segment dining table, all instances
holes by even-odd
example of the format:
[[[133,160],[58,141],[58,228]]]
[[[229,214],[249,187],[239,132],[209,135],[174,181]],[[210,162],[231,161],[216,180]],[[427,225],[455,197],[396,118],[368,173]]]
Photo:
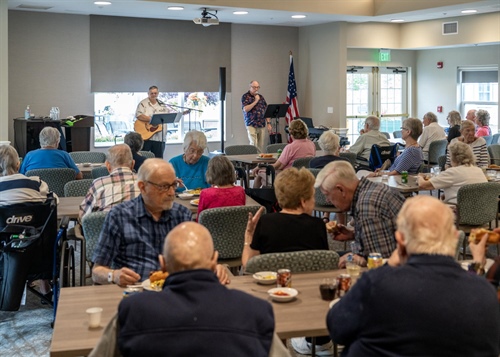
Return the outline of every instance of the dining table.
[[[100,338],[107,324],[117,312],[118,305],[123,297],[123,289],[114,284],[78,287],[62,288],[59,300],[50,350],[50,357],[64,357],[88,355]],[[338,270],[292,274],[292,287],[298,291],[298,295],[290,302],[274,302],[268,294],[267,291],[276,285],[260,285],[253,279],[252,275],[236,276],[232,278],[228,288],[241,290],[258,298],[266,300],[272,305],[275,319],[275,331],[281,339],[304,336],[309,337],[327,335],[326,317],[330,302],[321,299],[319,286],[324,278],[333,278],[346,273],[345,269]],[[89,320],[85,310],[92,307],[99,307],[103,308],[100,326],[96,328],[89,328]]]
[[[373,182],[382,183],[386,184],[388,186],[397,190],[406,197],[410,196],[414,193],[418,193],[420,191],[426,191],[419,188],[417,179],[418,175],[408,175],[408,183],[404,183],[400,180],[402,180],[402,175],[390,175],[387,180],[384,180],[382,176],[372,177],[368,177],[367,179]]]

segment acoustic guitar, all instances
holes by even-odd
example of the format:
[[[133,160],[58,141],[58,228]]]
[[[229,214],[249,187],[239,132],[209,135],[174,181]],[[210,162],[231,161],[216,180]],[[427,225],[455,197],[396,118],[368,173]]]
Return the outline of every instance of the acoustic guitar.
[[[134,123],[134,131],[135,131],[140,134],[143,140],[149,140],[155,133],[163,131],[162,130],[162,125],[152,125],[150,124],[137,119]]]

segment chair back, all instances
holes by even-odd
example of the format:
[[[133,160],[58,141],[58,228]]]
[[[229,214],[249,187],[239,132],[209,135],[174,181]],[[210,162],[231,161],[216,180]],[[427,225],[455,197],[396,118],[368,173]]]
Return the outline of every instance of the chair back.
[[[294,273],[333,270],[338,269],[339,256],[337,252],[328,250],[304,250],[306,251],[301,251],[278,253],[271,253],[258,255],[251,258],[247,263],[245,268],[245,272],[250,273],[255,273],[261,271],[276,271],[283,268],[289,269]]]
[[[446,155],[443,155],[438,157],[438,166],[439,166],[441,170],[445,170],[446,159]]]
[[[75,163],[104,163],[106,159],[106,154],[102,152],[77,151],[73,152],[70,152],[69,154]]]
[[[287,144],[288,143],[280,143],[276,144],[273,144],[267,145],[266,149],[266,153],[277,153],[279,149],[283,150]]]
[[[315,189],[315,204],[316,206],[320,206],[335,207],[333,204],[328,201],[326,197],[321,191],[319,187]],[[321,169],[313,168],[309,168],[309,170],[316,178]]]
[[[95,180],[97,178],[110,175],[109,174],[109,172],[106,166],[101,167],[93,168],[91,172],[92,178],[93,179]]]
[[[254,214],[259,210],[260,206],[234,206],[232,207],[222,207],[203,210],[198,217],[198,222],[207,228],[210,232],[212,236],[215,250],[219,251],[219,259],[228,259],[241,258],[244,244],[244,238],[249,212]]]
[[[438,164],[438,158],[441,156],[446,155],[446,150],[448,143],[449,142],[445,139],[441,140],[437,140],[430,143],[428,155],[428,160],[429,166],[433,164]]]
[[[357,166],[357,154],[352,152],[341,152],[340,154],[339,152],[339,157],[342,157],[348,159],[350,163],[351,163],[354,168]]]
[[[390,139],[390,134],[387,132],[381,132],[381,134],[385,135],[387,139]]]
[[[316,152],[317,151],[323,150],[322,149],[319,144],[318,141],[314,141],[313,142],[315,145]]]
[[[224,149],[226,155],[239,155],[254,154],[258,154],[258,150],[255,146],[251,145],[232,145],[234,146],[229,146],[225,147],[225,151]]]
[[[73,169],[69,168],[49,168],[45,169],[36,169],[30,170],[26,172],[26,176],[38,176],[42,180],[46,182],[49,188],[49,190],[61,197],[64,197],[64,185],[68,182],[75,180],[76,173]]]
[[[483,138],[486,142],[487,147],[488,146],[492,144],[492,141],[493,137],[491,136],[483,136]]]
[[[86,252],[86,260],[92,263],[92,257],[93,253],[98,241],[106,216],[108,212],[106,211],[96,211],[98,212],[93,212],[86,215],[82,218],[82,225],[83,233],[85,238]]]
[[[149,151],[139,151],[139,154],[144,157],[147,158],[155,158],[155,156],[153,152]]]
[[[400,130],[396,130],[398,131],[394,131],[393,134],[394,138],[397,139],[402,138],[402,131]]]
[[[488,147],[487,149],[489,154],[491,164],[493,164],[500,165],[500,144],[493,144],[489,146]]]
[[[500,133],[495,133],[497,134],[493,134],[491,143],[492,145],[495,144],[499,144],[500,134]]]
[[[80,180],[74,180],[66,183],[64,187],[64,196],[67,197],[72,197],[85,196],[87,193],[91,185],[92,185],[93,179],[84,179]]]
[[[457,194],[457,225],[464,225],[479,226],[487,224],[496,219],[498,210],[498,199],[500,195],[500,183],[494,182],[487,182],[485,183],[471,184],[460,187]]]
[[[398,144],[395,144],[387,146],[381,146],[374,144],[371,149],[369,161],[369,165],[372,170],[379,169],[388,158],[393,163],[395,159],[398,151]]]
[[[308,168],[309,166],[309,162],[314,158],[312,157],[306,157],[302,158],[299,158],[293,161],[292,166],[297,168],[299,169],[302,167]]]

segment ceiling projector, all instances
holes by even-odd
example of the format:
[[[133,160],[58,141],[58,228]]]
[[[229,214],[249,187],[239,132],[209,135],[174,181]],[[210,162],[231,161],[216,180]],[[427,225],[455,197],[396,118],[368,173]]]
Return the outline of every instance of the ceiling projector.
[[[193,21],[196,24],[205,26],[218,25],[219,25],[219,20],[216,14],[217,14],[217,10],[216,9],[215,14],[213,13],[208,12],[206,8],[204,8],[201,14],[203,16],[200,18],[194,18]],[[212,16],[214,17],[212,19],[211,15]]]

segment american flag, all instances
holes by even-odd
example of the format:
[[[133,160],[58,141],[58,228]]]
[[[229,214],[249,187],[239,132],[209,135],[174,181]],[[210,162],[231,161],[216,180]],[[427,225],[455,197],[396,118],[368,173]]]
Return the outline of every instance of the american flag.
[[[299,112],[297,96],[297,90],[294,72],[293,57],[290,53],[290,65],[288,81],[288,87],[287,92],[286,103],[290,104],[287,111],[286,118],[287,125],[289,125],[292,120],[296,117],[300,116]],[[289,135],[288,142],[292,141]]]

